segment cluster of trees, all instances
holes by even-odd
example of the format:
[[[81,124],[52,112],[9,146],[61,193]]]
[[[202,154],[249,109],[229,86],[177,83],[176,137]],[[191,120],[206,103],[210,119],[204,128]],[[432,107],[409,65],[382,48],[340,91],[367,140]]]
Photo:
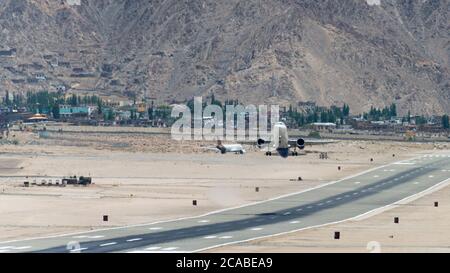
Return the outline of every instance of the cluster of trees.
[[[229,105],[231,105],[235,106],[239,105],[239,100],[235,99],[228,99],[223,102],[217,99],[216,98],[214,94],[212,94],[210,100],[208,101],[202,101],[202,105],[203,109],[209,105],[216,105],[224,109],[225,111],[225,107]],[[188,100],[186,104],[187,106],[191,111],[191,113],[194,113],[194,100],[193,98],[189,100]]]
[[[151,105],[153,106],[149,107],[148,112],[149,120],[160,120],[169,121],[173,119],[171,116],[172,109],[171,107],[167,105],[163,105],[157,106]]]
[[[346,103],[342,107],[332,106],[328,108],[322,107],[315,107],[311,109],[306,110],[306,112],[302,111],[298,111],[298,109],[290,106],[288,111],[283,114],[288,121],[290,126],[297,126],[301,127],[307,124],[318,122],[323,122],[338,123],[343,124],[345,118],[349,116],[350,112],[350,108]]]
[[[416,116],[415,119],[415,124],[419,126],[422,125],[426,124],[428,121],[426,117],[422,116]],[[410,115],[408,118],[408,122],[412,121],[411,120]]]
[[[105,120],[114,120],[115,116],[113,109],[103,109],[103,102],[101,98],[95,95],[87,96],[78,96],[74,94],[66,98],[62,95],[58,93],[50,93],[47,91],[39,92],[27,92],[25,96],[21,94],[12,94],[12,97],[8,91],[2,99],[2,104],[7,106],[22,107],[27,107],[29,111],[44,113],[51,112],[55,118],[59,118],[59,105],[65,104],[73,106],[88,105],[97,105],[98,113],[103,116]],[[315,122],[327,122],[343,124],[344,119],[350,115],[350,109],[349,105],[345,104],[341,107],[333,106],[328,108],[324,107],[315,107],[305,110],[300,110],[291,105],[286,111],[281,113],[282,117],[286,118],[288,125],[293,127],[298,126],[300,127]],[[363,113],[363,117],[367,120],[372,121],[388,120],[397,117],[397,107],[394,102],[389,106],[382,108],[371,107],[370,111]],[[166,105],[155,106],[152,104],[148,109],[149,120],[161,120],[170,122],[171,118],[171,107]],[[227,100],[223,103],[219,100],[213,94],[208,102],[203,101],[203,108],[209,104],[216,105],[223,107],[227,105],[239,105],[239,100]],[[442,117],[442,127],[446,129],[450,129],[449,118],[448,114]],[[423,116],[415,116],[415,121],[417,125],[422,125],[427,123],[427,119]],[[131,119],[135,120],[142,118],[142,114],[138,113],[135,109],[131,110]],[[192,99],[187,102],[187,105],[193,112],[194,100]],[[410,113],[402,120],[411,122],[411,116]]]
[[[59,106],[64,100],[59,94],[55,93],[50,93],[47,91],[42,91],[40,92],[27,92],[26,97],[26,101],[22,103],[16,104],[14,105],[20,107],[24,106],[28,108],[29,111],[42,113],[50,111],[59,118]]]
[[[13,97],[11,101],[10,94],[7,90],[6,93],[6,94],[2,99],[2,104],[8,106],[21,105],[25,99],[24,98],[21,94],[13,94]]]
[[[89,96],[81,96],[73,95],[67,98],[59,93],[45,91],[35,92],[28,91],[24,97],[22,94],[13,94],[13,98],[11,101],[11,94],[7,91],[5,96],[2,101],[3,105],[17,107],[26,107],[29,111],[34,112],[44,113],[51,112],[55,118],[59,118],[59,106],[65,104],[73,106],[88,105],[98,105],[99,113],[102,114],[102,107],[103,103],[101,98],[95,95]]]
[[[116,116],[114,111],[112,110],[114,109],[108,108],[107,110],[102,113],[98,113],[101,114],[103,114],[103,117],[105,121],[113,121],[115,119],[115,115]]]
[[[387,106],[381,109],[375,108],[376,107],[371,107],[370,111],[367,113],[363,113],[363,117],[367,120],[373,121],[388,120],[397,117],[397,107],[395,103],[393,103],[389,106]]]
[[[66,99],[62,94],[51,92],[46,91],[34,92],[28,91],[25,97],[20,94],[13,94],[13,99],[11,100],[9,91],[7,91],[5,96],[2,101],[4,105],[8,106],[25,107],[32,107],[37,105],[41,105],[41,107],[47,107],[51,106],[56,103],[59,104],[65,104],[73,106],[88,105],[97,105],[102,103],[101,98],[95,95],[89,96],[78,96],[74,94]]]
[[[65,104],[71,105],[71,106],[90,105],[95,105],[102,104],[102,99],[99,97],[95,95],[89,96],[90,95],[84,96],[78,96],[74,94],[73,95],[65,100]]]
[[[280,113],[282,118],[286,118],[288,125],[293,127],[297,126],[301,126],[312,123],[317,122],[327,122],[338,123],[343,124],[344,119],[349,116],[350,112],[350,107],[346,103],[341,107],[333,106],[329,108],[321,107],[315,107],[311,109],[305,111],[295,108],[291,105],[287,111]],[[239,100],[227,100],[223,103],[215,98],[213,93],[209,101],[207,101],[203,101],[202,104],[203,109],[207,106],[209,102],[210,105],[217,105],[223,108],[227,105],[239,105]],[[194,99],[190,99],[186,104],[191,111],[191,113],[194,113]],[[149,117],[151,114],[149,111]]]

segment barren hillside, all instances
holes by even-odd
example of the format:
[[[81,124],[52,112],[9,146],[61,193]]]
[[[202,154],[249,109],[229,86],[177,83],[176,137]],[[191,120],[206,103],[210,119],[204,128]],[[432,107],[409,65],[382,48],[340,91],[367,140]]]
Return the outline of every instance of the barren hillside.
[[[215,94],[219,98],[237,98],[247,103],[295,103],[299,101],[315,101],[321,105],[349,103],[353,111],[367,110],[371,105],[383,106],[396,101],[403,112],[438,114],[450,111],[450,43],[449,0],[339,0],[229,0],[225,1],[209,0],[81,0],[80,5],[73,0],[0,0],[0,92],[54,89],[63,85],[74,90],[92,91],[104,94],[136,94],[168,101],[182,101],[195,95]]]

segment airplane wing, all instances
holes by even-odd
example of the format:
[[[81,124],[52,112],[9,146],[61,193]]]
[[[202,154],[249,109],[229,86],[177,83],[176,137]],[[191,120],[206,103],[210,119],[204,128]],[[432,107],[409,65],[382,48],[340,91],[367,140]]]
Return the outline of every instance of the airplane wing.
[[[298,143],[299,139],[303,139],[304,141],[304,145],[320,145],[336,143],[337,142],[336,140],[324,139],[310,139],[296,138],[294,139],[290,139],[288,140],[289,144],[291,147],[295,147]],[[265,147],[269,147],[272,142],[271,140],[261,139],[259,139],[256,143],[252,141],[239,141],[238,143],[242,144],[246,144],[255,145],[255,144],[261,148]]]
[[[317,145],[330,144],[335,143],[338,141],[327,139],[305,139],[305,145]]]
[[[245,153],[245,150],[241,144],[230,144],[228,145],[223,145],[223,146],[226,150],[227,152],[236,153]]]
[[[234,147],[230,147],[232,148],[228,148],[226,149],[230,152],[238,152],[242,150]]]
[[[319,139],[303,139],[304,141],[304,145],[316,145],[329,144],[337,142],[335,140]],[[292,146],[293,146],[297,145],[299,138],[297,139],[289,139],[289,145]]]
[[[213,151],[218,153],[221,152],[217,147],[202,147],[203,149]]]

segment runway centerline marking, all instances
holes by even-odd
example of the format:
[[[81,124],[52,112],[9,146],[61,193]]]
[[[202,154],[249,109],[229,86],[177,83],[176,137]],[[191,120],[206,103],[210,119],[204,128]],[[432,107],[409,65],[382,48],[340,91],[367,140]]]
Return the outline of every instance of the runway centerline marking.
[[[142,240],[142,238],[133,238],[135,239],[131,239],[127,240],[127,242],[131,242],[138,241]]]
[[[109,243],[101,244],[100,247],[111,246],[111,245],[115,245],[118,243],[116,242],[111,242]]]
[[[88,248],[80,248],[76,249],[70,250],[70,252],[81,252],[85,250],[88,250]]]

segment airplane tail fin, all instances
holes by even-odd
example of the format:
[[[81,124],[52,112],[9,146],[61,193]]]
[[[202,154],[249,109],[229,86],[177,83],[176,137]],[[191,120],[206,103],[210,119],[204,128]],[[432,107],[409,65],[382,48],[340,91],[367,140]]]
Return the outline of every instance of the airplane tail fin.
[[[219,149],[222,154],[225,154],[226,153],[226,149],[223,145],[221,140],[218,140],[217,143],[217,149]]]

